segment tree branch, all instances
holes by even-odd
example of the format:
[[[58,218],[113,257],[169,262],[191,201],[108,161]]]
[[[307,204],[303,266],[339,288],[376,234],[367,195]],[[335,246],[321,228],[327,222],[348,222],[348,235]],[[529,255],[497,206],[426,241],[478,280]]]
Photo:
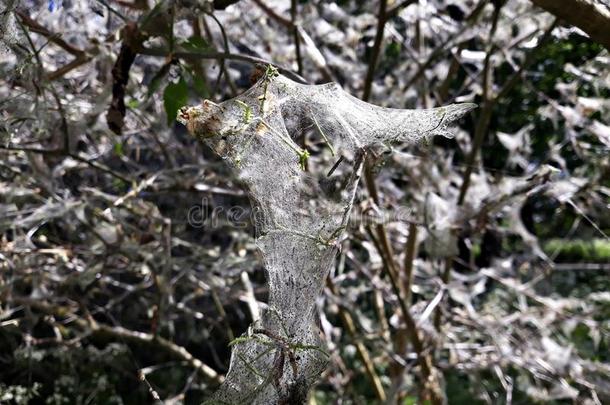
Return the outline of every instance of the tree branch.
[[[24,25],[26,25],[31,31],[46,37],[49,41],[53,43],[75,56],[78,57],[86,53],[82,50],[77,48],[63,40],[60,35],[53,33],[21,11],[16,11],[16,13],[20,18]]]
[[[204,376],[215,383],[220,383],[224,380],[216,371],[195,357],[183,347],[171,341],[159,336],[127,329],[120,326],[109,326],[104,324],[100,324],[90,319],[88,320],[75,314],[72,307],[57,305],[40,300],[35,300],[29,297],[14,296],[9,299],[16,304],[28,306],[44,313],[62,317],[70,316],[74,324],[91,334],[104,335],[111,338],[117,338],[124,341],[127,340],[139,343],[148,343],[170,354],[174,357],[186,362]]]
[[[179,51],[172,53],[174,57],[187,60],[208,59],[237,60],[254,64],[272,65],[276,67],[278,71],[293,80],[302,84],[307,84],[306,80],[298,74],[289,69],[280,66],[265,59],[254,56],[213,51],[197,52],[185,52]],[[142,48],[138,50],[138,54],[161,57],[168,57],[168,51],[150,48]]]
[[[553,0],[530,0],[537,6],[575,26],[581,29],[589,35],[592,40],[600,44],[610,51],[610,10],[594,0],[565,0],[561,1]]]
[[[539,49],[548,42],[557,23],[556,18],[551,25],[547,28],[539,40],[538,45],[527,53],[523,62],[520,67],[503,85],[496,95],[492,94],[491,83],[487,84],[487,75],[484,75],[484,80],[483,85],[484,89],[489,86],[490,88],[484,91],[484,98],[480,115],[475,128],[475,134],[471,150],[466,161],[466,170],[464,174],[463,179],[458,198],[458,205],[462,205],[470,184],[470,177],[474,168],[478,152],[482,145],[490,122],[493,111],[499,100],[502,100],[522,78],[523,73],[534,61]],[[489,58],[486,57],[486,63]]]
[[[358,334],[353,317],[347,309],[340,305],[338,307],[339,315],[345,328],[352,339],[359,357],[363,364],[366,374],[370,381],[375,394],[379,401],[386,401],[387,397],[380,379],[375,369],[373,362],[369,353],[361,338],[358,337]],[[340,295],[338,290],[329,276],[327,279],[327,286],[334,296],[339,297]]]

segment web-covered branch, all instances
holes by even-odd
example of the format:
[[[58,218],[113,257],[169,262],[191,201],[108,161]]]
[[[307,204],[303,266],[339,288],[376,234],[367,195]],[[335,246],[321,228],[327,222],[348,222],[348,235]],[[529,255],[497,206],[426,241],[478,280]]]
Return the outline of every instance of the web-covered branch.
[[[447,135],[449,124],[473,108],[473,104],[461,104],[426,110],[403,110],[383,108],[366,103],[346,93],[336,83],[316,86],[298,84],[278,74],[274,68],[268,67],[258,82],[242,95],[219,104],[206,101],[201,105],[183,109],[178,119],[186,125],[191,133],[199,137],[231,166],[245,186],[256,211],[257,244],[262,253],[269,283],[269,302],[260,322],[252,326],[246,334],[234,341],[230,368],[226,381],[217,393],[216,400],[222,403],[300,403],[306,400],[308,390],[326,366],[327,356],[320,344],[319,332],[315,322],[315,303],[323,288],[325,280],[334,263],[341,237],[347,224],[361,174],[365,154],[372,146],[416,142],[433,135]],[[296,141],[301,133],[312,133],[322,146],[317,156]],[[344,161],[336,171],[321,163],[320,154],[330,154]]]

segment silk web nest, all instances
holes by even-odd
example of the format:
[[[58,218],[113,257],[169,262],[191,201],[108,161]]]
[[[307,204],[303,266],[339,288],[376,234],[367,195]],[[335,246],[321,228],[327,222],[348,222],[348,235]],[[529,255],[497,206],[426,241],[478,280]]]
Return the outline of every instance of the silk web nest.
[[[261,252],[269,284],[268,304],[246,333],[231,343],[232,354],[227,378],[211,402],[270,404],[305,402],[308,391],[326,366],[329,356],[322,347],[315,319],[315,306],[338,251],[338,242],[346,227],[367,152],[374,148],[402,143],[415,143],[435,135],[450,136],[448,129],[453,122],[473,108],[474,104],[456,104],[433,109],[409,110],[383,108],[362,101],[348,94],[337,84],[303,85],[279,74],[275,68],[268,65],[255,85],[240,96],[217,104],[206,100],[200,105],[181,109],[177,118],[192,134],[200,138],[232,168],[248,193],[253,207],[258,246]],[[307,150],[298,144],[304,135],[313,140]]]

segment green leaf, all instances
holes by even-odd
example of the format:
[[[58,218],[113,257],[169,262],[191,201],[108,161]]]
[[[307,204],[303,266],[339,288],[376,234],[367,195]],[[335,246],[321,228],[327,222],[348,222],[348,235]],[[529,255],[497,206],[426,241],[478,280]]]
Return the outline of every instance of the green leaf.
[[[120,142],[116,142],[114,145],[114,151],[117,156],[122,156],[123,154],[123,144]]]
[[[115,178],[112,183],[114,188],[118,191],[121,192],[126,192],[127,188],[128,188],[128,184],[122,180],[121,179],[117,179]]]
[[[198,73],[196,67],[191,65],[191,66],[183,70],[183,72],[186,72],[190,78],[190,82],[192,83],[192,88],[198,96],[205,99],[210,97],[210,93],[208,87],[205,77]]]
[[[411,396],[406,396],[403,401],[403,405],[417,405],[417,397]]]
[[[209,98],[210,94],[205,80],[200,76],[193,74],[193,87],[198,96],[202,97],[203,98]]]
[[[185,50],[195,52],[200,52],[205,51],[210,49],[209,44],[202,37],[196,36],[192,36],[186,41],[182,43],[182,46]]]
[[[388,44],[385,50],[385,56],[390,59],[395,59],[399,57],[400,56],[401,46],[399,43],[395,42],[390,42],[392,43]]]
[[[164,105],[166,112],[168,125],[170,125],[176,118],[178,110],[182,107],[185,106],[188,100],[188,86],[182,77],[178,83],[170,83],[166,86],[163,97],[164,101]]]
[[[171,62],[163,65],[159,71],[155,75],[151,80],[148,86],[148,98],[157,91],[162,81],[170,70]]]
[[[139,105],[139,104],[138,100],[134,99],[130,99],[126,104],[127,107],[131,109],[136,109]]]

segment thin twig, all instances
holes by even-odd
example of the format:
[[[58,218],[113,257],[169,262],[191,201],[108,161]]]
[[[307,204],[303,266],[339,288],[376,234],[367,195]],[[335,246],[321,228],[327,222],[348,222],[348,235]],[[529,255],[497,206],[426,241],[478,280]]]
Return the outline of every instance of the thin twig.
[[[14,11],[20,18],[22,23],[26,26],[33,32],[44,36],[51,42],[55,44],[65,50],[69,53],[77,57],[83,55],[85,51],[75,47],[62,39],[60,35],[51,32],[43,26],[22,12],[18,11]]]
[[[362,341],[358,336],[354,321],[350,313],[343,307],[339,305],[339,314],[346,329],[353,340],[358,354],[365,368],[366,373],[373,386],[376,396],[381,401],[385,401],[387,397],[380,379],[375,370],[374,366],[367,349]],[[345,209],[342,221],[341,226],[347,225],[350,213],[357,188],[363,169],[366,156],[364,151],[361,151],[356,157],[354,165],[354,170],[350,180],[351,189],[349,192],[351,197],[349,205]],[[338,297],[338,291],[331,278],[327,276],[327,285],[332,293]]]
[[[362,341],[358,336],[354,321],[351,315],[343,306],[339,305],[338,307],[339,315],[345,328],[352,339],[356,348],[357,353],[365,368],[365,372],[371,383],[375,392],[376,397],[381,401],[385,401],[387,397],[380,379],[375,370],[373,363],[366,347]],[[330,277],[327,280],[327,286],[334,296],[340,296],[337,289]]]
[[[442,286],[443,288],[448,284],[450,280],[453,263],[453,259],[450,257],[443,260],[444,268],[443,272],[441,276],[441,280],[443,284]],[[436,330],[440,331],[442,319],[442,309],[440,303],[434,315],[434,319],[433,323]]]
[[[48,81],[52,81],[56,80],[71,71],[89,62],[93,59],[92,56],[86,53],[82,53],[84,54],[78,56],[74,59],[65,65],[52,72],[45,75],[45,79]]]
[[[297,0],[291,0],[291,13],[292,31],[293,39],[295,47],[295,53],[297,64],[297,71],[299,75],[303,75],[303,66],[300,48],[300,41],[299,37],[298,28],[296,24],[298,9],[298,5]]]
[[[446,52],[446,50],[452,46],[454,41],[462,35],[468,28],[474,24],[489,0],[481,0],[466,19],[466,23],[456,33],[449,36],[436,48],[432,51],[425,62],[419,65],[418,69],[416,72],[403,87],[404,90],[408,90],[426,71],[434,62]]]
[[[389,276],[392,288],[399,304],[408,335],[414,350],[417,355],[417,360],[421,369],[422,387],[422,396],[430,401],[433,405],[439,405],[444,403],[443,395],[436,371],[430,355],[426,350],[419,332],[419,328],[411,314],[403,297],[397,275],[399,271],[394,267],[394,261],[390,256],[382,257],[385,271],[388,276]],[[389,245],[386,241],[381,243],[381,251],[385,250]],[[391,252],[385,251],[385,255],[389,255]]]
[[[287,68],[278,65],[265,59],[249,55],[228,53],[215,51],[195,52],[190,52],[178,51],[173,54],[174,57],[190,60],[205,59],[221,59],[238,60],[254,64],[272,65],[277,68],[280,73],[301,84],[307,84],[307,81],[297,73]],[[146,55],[166,58],[168,55],[167,51],[156,49],[146,48],[142,48],[137,51],[142,55]]]
[[[481,147],[490,122],[493,110],[499,101],[507,95],[522,78],[522,74],[526,68],[532,64],[538,54],[539,49],[547,43],[551,36],[551,34],[558,22],[557,18],[545,31],[538,42],[537,46],[529,51],[520,67],[504,84],[496,95],[492,95],[492,84],[489,79],[490,73],[484,74],[489,68],[489,57],[486,57],[486,67],[484,71],[483,96],[483,102],[480,116],[477,122],[472,148],[465,164],[466,170],[464,174],[462,183],[458,199],[458,205],[462,205],[470,184],[470,179],[478,153]],[[492,51],[490,47],[488,54]]]
[[[401,11],[405,8],[417,2],[419,0],[403,0],[398,4],[390,9],[386,12],[386,20],[388,20],[396,16]]]
[[[69,307],[53,305],[40,300],[35,300],[28,297],[22,297],[12,296],[10,300],[20,305],[26,305],[48,314],[53,314],[60,317],[65,317],[69,315],[71,320],[79,327],[90,331],[90,333],[129,340],[141,343],[149,343],[157,347],[162,349],[176,357],[187,362],[190,366],[199,371],[201,375],[217,383],[221,383],[223,379],[216,371],[195,357],[184,348],[164,338],[141,332],[129,330],[120,326],[110,326],[98,323],[94,321],[84,319],[74,314],[74,309]]]
[[[100,3],[106,7],[109,11],[110,12],[114,14],[118,17],[124,22],[129,22],[130,20],[124,15],[111,6],[104,0],[96,0]]]
[[[233,94],[237,94],[237,90],[234,83],[233,83],[226,67],[225,59],[221,59],[219,72],[213,93],[215,93],[218,91],[221,79],[224,73],[226,80]],[[219,28],[223,41],[224,53],[230,53],[228,38],[225,30],[223,25],[213,13],[208,14],[208,16],[213,19]]]
[[[258,6],[268,15],[273,19],[281,24],[286,27],[291,29],[295,27],[294,22],[282,16],[276,12],[272,8],[267,5],[261,0],[252,0]]]
[[[417,252],[417,227],[414,223],[410,223],[409,226],[407,241],[405,247],[405,256],[403,268],[403,288],[404,300],[411,306],[411,288],[413,280],[413,272],[414,262]],[[404,329],[400,329],[396,334],[394,341],[395,349],[395,354],[402,355],[406,352],[408,337],[406,332]],[[393,362],[390,368],[390,373],[393,378],[395,387],[399,385],[399,381],[403,378],[404,365],[397,362]]]
[[[384,268],[390,279],[394,291],[397,297],[410,340],[416,353],[421,370],[423,386],[422,392],[424,397],[428,399],[435,405],[443,403],[443,396],[430,355],[424,352],[424,348],[416,324],[409,311],[398,281],[398,267],[394,261],[394,254],[384,225],[379,223],[376,227],[378,242],[378,249],[384,264]],[[381,0],[379,7],[377,31],[373,48],[373,53],[370,60],[364,85],[363,100],[366,101],[370,98],[372,83],[382,43],[385,24],[387,20],[387,0]],[[380,201],[370,161],[365,168],[366,184],[372,199],[378,206]]]
[[[66,156],[87,164],[96,169],[106,173],[123,181],[128,184],[133,184],[133,179],[116,172],[104,165],[93,161],[74,153],[67,153],[62,149],[47,149],[24,147],[6,146],[0,145],[0,150],[33,153],[56,156]]]
[[[379,7],[377,25],[377,29],[370,59],[364,84],[362,100],[368,101],[370,97],[372,84],[381,48],[384,33],[385,25],[387,21],[386,15],[387,5],[387,0],[380,0]]]
[[[418,231],[417,226],[413,223],[409,223],[408,235],[406,245],[406,250],[404,262],[404,274],[403,287],[405,298],[404,298],[407,302],[411,302],[411,288],[413,280],[413,275],[414,261],[416,257],[417,253],[417,237]]]

